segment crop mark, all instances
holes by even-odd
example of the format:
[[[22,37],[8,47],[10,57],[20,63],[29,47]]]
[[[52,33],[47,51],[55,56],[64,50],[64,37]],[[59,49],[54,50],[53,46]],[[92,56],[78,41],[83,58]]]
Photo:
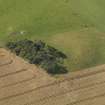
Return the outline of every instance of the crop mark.
[[[3,75],[0,76],[0,79],[11,75],[15,75],[15,74],[27,71],[29,69],[23,69],[10,73]]]
[[[0,90],[1,88],[5,88],[19,84],[27,82],[35,79],[35,76],[32,77],[27,79],[24,79],[24,80],[13,83],[6,85],[5,85],[1,87],[0,86]]]
[[[89,97],[85,99],[82,99],[78,101],[68,104],[69,105],[73,105],[86,101],[93,99],[98,98],[105,96],[105,93],[102,94],[98,95],[97,95],[93,97]]]
[[[105,72],[105,69],[104,69],[94,72],[84,74],[76,76],[77,77],[72,77],[71,80],[79,79],[82,78],[94,75],[100,73]],[[69,79],[69,78],[68,77],[68,79]]]
[[[82,89],[85,89],[90,87],[93,86],[105,83],[105,81],[103,81],[103,82],[91,84],[89,85],[77,88],[68,90],[66,91],[64,91],[60,93],[51,95],[38,100],[36,100],[36,101],[25,104],[23,105],[30,105],[35,103],[39,103],[39,102],[47,100],[51,98],[59,97],[59,96],[67,94],[72,92],[75,91]],[[76,103],[72,103],[69,105],[74,104]]]
[[[80,79],[80,78],[83,78],[88,76],[91,76],[98,73],[105,72],[105,70],[101,70],[90,74],[90,73],[86,74],[84,76],[82,75],[81,76],[78,76],[74,78],[64,79],[65,80],[58,81],[53,83],[55,83],[47,84],[48,85],[41,86],[27,91],[25,91],[21,93],[15,94],[14,95],[10,95],[10,96],[4,97],[0,99],[0,101],[3,101],[12,98],[33,92],[33,91],[36,91],[43,88],[46,88],[53,85],[57,85],[58,84],[66,81],[68,81],[72,79],[72,80],[75,80],[75,79]],[[74,90],[70,90],[65,93],[61,93],[61,94],[65,94],[69,92],[75,91]],[[57,96],[57,94],[55,94],[47,97],[48,98],[48,97],[54,97],[56,95]],[[40,100],[44,100],[46,97],[44,97],[44,99],[40,99]],[[101,82],[100,83],[96,83],[96,85],[101,83]],[[86,87],[83,87],[83,88],[87,88],[87,86]],[[75,90],[78,90],[78,88],[76,89]],[[94,84],[91,84],[93,86]],[[89,86],[91,86],[89,85]],[[104,81],[105,82],[105,81]],[[80,87],[79,87],[80,88]],[[82,88],[82,87],[81,88]]]
[[[0,64],[0,67],[12,64],[13,62],[13,60],[10,60],[9,62],[2,64]]]

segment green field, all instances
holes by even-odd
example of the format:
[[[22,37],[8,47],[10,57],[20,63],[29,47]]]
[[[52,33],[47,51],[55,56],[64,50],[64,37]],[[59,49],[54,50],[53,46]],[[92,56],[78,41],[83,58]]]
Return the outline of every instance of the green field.
[[[16,40],[26,38],[33,39],[31,40],[39,39],[43,40],[48,43],[65,52],[68,56],[66,63],[70,71],[77,70],[105,63],[105,0],[0,0],[0,46],[4,46],[5,43],[10,40]],[[25,33],[21,35],[20,35],[16,33],[23,32]],[[12,34],[15,33],[14,35]]]

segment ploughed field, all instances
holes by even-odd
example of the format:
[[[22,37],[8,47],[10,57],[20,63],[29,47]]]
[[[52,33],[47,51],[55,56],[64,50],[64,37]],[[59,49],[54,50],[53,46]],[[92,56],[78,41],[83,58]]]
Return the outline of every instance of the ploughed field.
[[[105,0],[52,0],[22,0],[0,0],[0,46],[4,46],[5,43],[11,40],[17,40],[26,38],[34,40],[43,40],[56,48],[57,48],[66,53],[68,57],[68,61],[65,63],[70,71],[79,70],[90,67],[98,65],[103,64],[105,63],[105,15]]]
[[[7,51],[2,48],[0,48],[0,105],[104,105],[105,103],[105,65],[103,65],[91,68],[81,71],[73,72],[69,74],[61,76],[57,79],[53,77],[52,77],[39,68],[34,65],[29,64],[22,59]]]

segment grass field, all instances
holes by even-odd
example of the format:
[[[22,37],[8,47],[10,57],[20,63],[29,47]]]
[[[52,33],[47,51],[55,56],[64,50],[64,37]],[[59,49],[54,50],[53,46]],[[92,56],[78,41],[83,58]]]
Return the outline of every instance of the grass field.
[[[66,65],[68,66],[70,71],[86,68],[97,65],[105,63],[105,12],[104,14],[105,8],[105,1],[103,0],[42,0],[0,0],[0,46],[4,46],[5,43],[10,40],[14,40],[26,38],[33,39],[31,40],[37,39],[41,39],[63,51],[68,55],[68,61],[67,59]],[[11,33],[20,32],[25,31],[24,35],[11,35]]]

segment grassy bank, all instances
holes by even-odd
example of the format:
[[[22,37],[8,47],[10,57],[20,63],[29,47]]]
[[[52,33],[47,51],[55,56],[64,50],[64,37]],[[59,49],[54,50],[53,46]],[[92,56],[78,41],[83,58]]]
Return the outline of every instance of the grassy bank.
[[[51,44],[59,49],[64,51],[68,56],[68,60],[66,64],[69,68],[71,71],[85,68],[105,63],[105,20],[104,22],[105,16],[104,12],[105,8],[105,1],[103,0],[72,0],[41,0],[10,0],[0,0],[0,46],[4,46],[5,43],[10,40],[17,40],[26,38],[34,40],[36,39],[40,39],[45,41],[46,42]],[[23,33],[20,35],[21,31]]]

